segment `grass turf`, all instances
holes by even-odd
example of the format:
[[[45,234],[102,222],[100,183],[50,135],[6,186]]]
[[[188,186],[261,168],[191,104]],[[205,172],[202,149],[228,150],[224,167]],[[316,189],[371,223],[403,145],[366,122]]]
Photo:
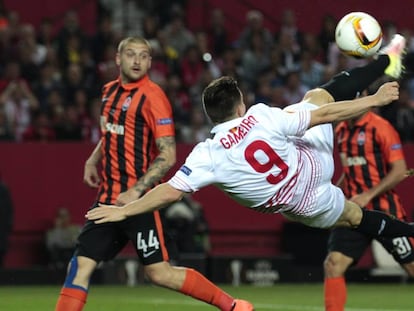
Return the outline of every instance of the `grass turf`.
[[[168,290],[148,285],[139,286],[132,288],[124,286],[108,286],[94,285],[90,290],[90,295],[84,311],[153,311],[165,310],[172,311],[213,310],[217,309],[201,302]],[[236,297],[240,297],[249,300],[255,304],[256,311],[264,310],[307,311],[323,311],[323,284],[282,284],[270,287],[263,287],[243,286],[239,287],[223,286],[225,290]],[[348,284],[348,298],[347,311],[414,311],[414,284]],[[40,311],[53,310],[60,288],[59,286],[18,286],[12,287],[0,286],[0,310],[15,311]]]

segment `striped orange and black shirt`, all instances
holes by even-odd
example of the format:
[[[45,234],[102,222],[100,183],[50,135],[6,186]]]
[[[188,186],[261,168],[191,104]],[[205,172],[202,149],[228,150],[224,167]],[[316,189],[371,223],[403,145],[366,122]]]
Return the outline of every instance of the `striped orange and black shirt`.
[[[155,141],[159,137],[175,135],[171,105],[162,89],[156,84],[150,80],[148,76],[144,76],[140,81],[122,85],[120,78],[106,84],[103,88],[100,123],[102,135],[102,183],[98,195],[98,201],[102,203],[113,204],[120,193],[133,186],[146,171],[151,163],[158,154]]]
[[[376,114],[370,111],[360,118],[351,128],[346,120],[338,124],[335,130],[339,152],[345,177],[342,188],[346,197],[350,198],[371,188],[380,182],[389,172],[391,163],[398,160],[404,159],[404,156],[399,135],[389,122]],[[405,213],[402,207],[399,196],[394,190],[390,190],[373,199],[366,207],[368,209],[380,210],[389,213],[398,217],[403,217]]]

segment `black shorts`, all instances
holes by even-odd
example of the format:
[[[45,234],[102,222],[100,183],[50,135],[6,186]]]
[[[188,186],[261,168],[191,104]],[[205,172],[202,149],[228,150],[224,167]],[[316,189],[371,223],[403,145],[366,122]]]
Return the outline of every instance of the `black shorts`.
[[[328,252],[336,251],[354,259],[353,264],[356,264],[362,256],[367,248],[371,245],[373,238],[369,236],[348,228],[333,228],[328,240]],[[381,243],[386,250],[390,253],[399,264],[409,263],[414,261],[414,239],[406,237],[388,238],[381,237],[375,239]]]
[[[146,265],[170,260],[170,256],[168,250],[173,250],[173,244],[168,235],[164,232],[160,214],[157,210],[156,212],[150,213],[143,213],[145,214],[130,217],[120,222],[97,224],[91,221],[87,221],[82,230],[78,238],[78,242],[75,255],[88,257],[98,262],[103,261],[107,261],[113,259],[126,245],[130,240],[135,249],[141,262]]]

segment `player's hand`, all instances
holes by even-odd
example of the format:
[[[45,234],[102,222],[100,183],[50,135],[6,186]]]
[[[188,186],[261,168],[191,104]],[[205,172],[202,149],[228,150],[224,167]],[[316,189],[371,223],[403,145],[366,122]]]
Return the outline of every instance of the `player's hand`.
[[[361,207],[365,207],[370,202],[372,198],[371,197],[368,193],[364,192],[353,196],[350,200],[351,201],[357,204]]]
[[[109,222],[118,222],[123,220],[127,218],[124,211],[123,207],[121,207],[113,205],[100,205],[100,206],[93,209],[87,212],[88,213],[84,216],[89,220],[91,220],[98,224]]]
[[[116,205],[119,206],[121,206],[129,203],[136,200],[140,197],[141,193],[134,189],[135,188],[130,188],[130,189],[122,193],[120,193],[116,201]]]
[[[388,104],[398,99],[399,97],[399,86],[398,82],[394,81],[392,82],[388,82],[383,84],[378,90],[375,95],[378,100],[378,104],[379,106],[383,106]]]
[[[100,184],[100,179],[98,171],[97,166],[89,163],[86,163],[84,169],[84,175],[83,179],[84,183],[93,188],[98,188]]]

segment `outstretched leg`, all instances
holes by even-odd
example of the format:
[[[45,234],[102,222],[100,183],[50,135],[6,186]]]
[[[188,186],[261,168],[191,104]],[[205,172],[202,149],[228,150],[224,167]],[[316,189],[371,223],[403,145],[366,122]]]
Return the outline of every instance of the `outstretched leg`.
[[[321,105],[335,101],[350,100],[355,98],[372,84],[372,83],[385,74],[394,79],[399,79],[403,71],[402,61],[405,53],[406,41],[404,37],[397,34],[385,48],[381,50],[376,59],[364,66],[354,68],[348,71],[344,71],[338,74],[325,84],[319,88],[308,92],[305,96],[304,100],[316,105]]]

